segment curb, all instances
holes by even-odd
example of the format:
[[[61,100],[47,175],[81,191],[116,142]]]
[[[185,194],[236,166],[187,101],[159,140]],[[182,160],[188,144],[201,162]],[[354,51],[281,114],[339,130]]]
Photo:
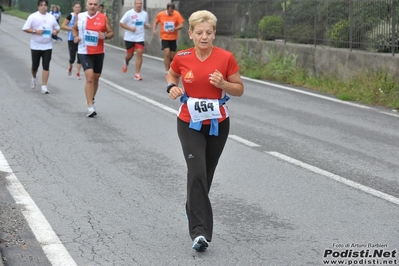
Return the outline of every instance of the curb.
[[[0,231],[0,266],[4,266],[4,258],[2,250],[4,247],[3,243],[4,245],[4,242],[2,240],[2,234]]]
[[[1,250],[0,251],[0,266],[4,266],[3,260],[3,256]]]

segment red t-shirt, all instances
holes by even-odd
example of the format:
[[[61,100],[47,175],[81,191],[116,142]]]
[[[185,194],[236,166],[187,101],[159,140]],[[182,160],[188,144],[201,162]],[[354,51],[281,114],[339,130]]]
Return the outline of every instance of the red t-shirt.
[[[78,45],[78,54],[87,54],[91,55],[104,53],[105,50],[104,45],[104,39],[98,38],[98,32],[107,32],[106,24],[107,20],[105,15],[98,12],[92,17],[89,16],[87,11],[78,14],[78,18],[77,25],[79,33],[81,40]]]
[[[214,47],[210,56],[202,62],[196,57],[194,48],[191,48],[177,52],[171,64],[171,69],[175,72],[180,74],[184,89],[188,97],[207,99],[222,99],[226,94],[223,90],[212,85],[209,79],[209,74],[212,74],[216,69],[223,75],[225,80],[230,76],[236,73],[239,69],[238,65],[232,53],[218,47]],[[190,115],[186,103],[183,103],[180,108],[178,115],[180,119],[186,122],[190,122]],[[228,110],[226,105],[219,106],[222,117],[218,119],[219,123],[228,117]],[[205,120],[202,124],[210,124],[210,120]]]

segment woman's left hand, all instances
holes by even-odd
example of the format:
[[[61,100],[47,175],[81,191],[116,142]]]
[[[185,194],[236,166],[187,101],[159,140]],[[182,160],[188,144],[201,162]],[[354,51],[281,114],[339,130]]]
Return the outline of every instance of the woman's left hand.
[[[225,83],[225,81],[223,77],[222,73],[220,73],[216,68],[215,71],[211,74],[209,74],[209,79],[211,84],[218,88],[222,88],[222,87]]]

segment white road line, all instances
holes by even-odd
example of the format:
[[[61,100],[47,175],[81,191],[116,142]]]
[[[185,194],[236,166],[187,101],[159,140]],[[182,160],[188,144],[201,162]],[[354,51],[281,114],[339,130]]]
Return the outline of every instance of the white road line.
[[[275,84],[265,81],[253,79],[245,77],[242,77],[242,79],[248,80],[253,82],[278,88],[298,93],[303,94],[314,97],[319,98],[330,101],[339,103],[356,107],[366,109],[375,109],[370,107],[363,105],[351,102],[344,101],[330,97],[325,96],[317,94],[314,93],[292,88],[281,85]]]
[[[176,110],[169,107],[151,99],[139,94],[129,90],[110,81],[103,78],[100,78],[101,81],[114,88],[131,95],[135,97],[153,105],[171,113],[177,115],[178,112]]]
[[[229,135],[229,139],[230,138],[239,142],[250,147],[259,147],[261,146],[257,144],[240,137],[235,135]]]
[[[394,204],[399,205],[399,199],[395,197],[366,186],[360,184],[350,180],[318,168],[305,163],[287,156],[277,152],[270,151],[266,151],[266,153],[273,156],[285,161],[303,168],[313,172],[327,177],[331,179],[346,185],[374,196],[385,200]]]
[[[17,204],[22,206],[22,212],[30,227],[48,259],[53,266],[73,266],[77,265],[57,236],[41,211],[16,177],[4,156],[0,150],[0,171],[7,173],[6,180],[8,181],[7,188]]]
[[[382,114],[384,114],[396,117],[399,117],[399,114],[395,112],[396,113],[391,113],[384,111],[378,111]]]

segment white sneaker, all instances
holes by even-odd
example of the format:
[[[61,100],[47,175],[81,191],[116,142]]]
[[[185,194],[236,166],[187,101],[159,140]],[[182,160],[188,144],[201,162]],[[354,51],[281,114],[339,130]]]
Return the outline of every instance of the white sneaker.
[[[97,115],[96,111],[93,105],[91,106],[89,106],[88,109],[87,117],[93,117]]]
[[[41,88],[41,93],[44,94],[49,94],[49,92],[47,88],[47,86],[43,85]]]
[[[35,78],[34,78],[32,77],[30,86],[33,90],[36,86],[37,77]]]
[[[204,251],[209,245],[205,237],[203,236],[199,236],[194,239],[192,249],[195,249],[197,251]]]

